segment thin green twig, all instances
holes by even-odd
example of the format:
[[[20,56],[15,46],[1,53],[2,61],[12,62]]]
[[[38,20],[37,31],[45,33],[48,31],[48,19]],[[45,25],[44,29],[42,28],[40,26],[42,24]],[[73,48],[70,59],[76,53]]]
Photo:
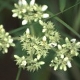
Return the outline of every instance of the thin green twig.
[[[49,16],[49,19],[53,17],[55,17],[67,11],[76,6],[80,4],[80,2],[77,3],[70,7],[66,9],[62,12],[59,12],[54,15],[53,14],[50,18]]]
[[[16,80],[19,80],[20,75],[21,71],[21,68],[19,68],[18,71],[16,78]]]
[[[56,17],[53,18],[55,19],[62,24],[72,32],[78,37],[80,38],[80,34],[79,34],[72,28],[70,27],[72,26],[70,26],[62,20],[60,18]],[[54,14],[50,12],[49,13],[54,16]]]
[[[79,4],[80,4],[80,2],[79,2],[74,5],[66,9],[62,12],[56,13],[58,14],[54,14],[50,12],[48,13],[51,14],[51,18],[50,16],[48,19],[52,18],[52,17],[58,21],[62,24],[72,32],[78,37],[80,38],[80,34],[79,34],[72,28],[70,27],[72,26],[70,26],[58,17],[56,16],[64,12],[69,10]]]
[[[26,28],[26,26],[24,26],[13,30],[8,33],[12,34],[15,33],[21,30]]]

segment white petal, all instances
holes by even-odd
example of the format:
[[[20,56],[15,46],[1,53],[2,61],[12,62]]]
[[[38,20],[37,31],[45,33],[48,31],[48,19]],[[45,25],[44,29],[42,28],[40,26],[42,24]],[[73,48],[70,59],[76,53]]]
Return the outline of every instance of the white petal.
[[[38,63],[42,65],[46,63],[42,61],[41,61]]]
[[[26,9],[22,9],[22,12],[25,13],[26,13]]]
[[[70,69],[72,66],[70,61],[68,61],[67,64],[67,65]]]
[[[41,16],[44,18],[48,18],[49,16],[50,15],[46,13]]]
[[[4,52],[7,53],[8,51],[7,47],[6,49],[5,47]]]
[[[22,61],[21,65],[24,66],[26,66],[27,62],[25,61],[26,60]]]
[[[44,24],[42,20],[39,20],[39,22],[42,26]]]
[[[26,34],[30,34],[30,31],[28,27],[26,30]]]
[[[31,0],[30,3],[30,5],[34,5],[35,4],[35,0]]]
[[[58,49],[61,50],[62,49],[61,45],[58,45]]]
[[[17,13],[13,13],[12,17],[17,17],[18,16]]]
[[[68,59],[68,57],[66,57],[65,56],[64,61],[67,61]]]
[[[43,29],[42,31],[43,33],[46,32],[47,29]]]
[[[13,41],[13,39],[9,39],[9,43],[12,43]]]
[[[76,39],[71,39],[71,42],[75,43],[76,41]]]
[[[20,57],[18,55],[14,55],[14,58],[18,59]]]
[[[57,70],[58,66],[56,66],[58,65],[54,66],[54,70]]]
[[[63,53],[61,56],[62,60],[64,57]]]
[[[26,0],[19,0],[18,3],[20,5],[27,5],[27,4]]]
[[[48,6],[47,5],[43,5],[42,7],[42,11],[43,11],[47,10]]]
[[[44,36],[43,39],[43,41],[46,41],[46,36]]]
[[[63,68],[65,72],[67,69],[67,67],[65,66]]]
[[[39,53],[37,56],[38,61],[41,57],[41,55]]]
[[[27,24],[28,21],[27,20],[23,20],[22,22],[22,26],[23,25]]]
[[[76,45],[79,46],[80,46],[80,42],[77,42]]]

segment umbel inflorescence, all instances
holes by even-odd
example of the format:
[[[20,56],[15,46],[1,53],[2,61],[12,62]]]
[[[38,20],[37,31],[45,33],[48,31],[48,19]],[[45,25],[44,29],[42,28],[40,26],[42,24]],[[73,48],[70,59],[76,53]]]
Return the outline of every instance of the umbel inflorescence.
[[[8,52],[8,48],[11,46],[15,46],[15,43],[14,45],[12,37],[9,35],[8,31],[7,33],[3,27],[3,25],[0,25],[0,51],[2,51],[2,53],[7,53]]]
[[[67,36],[63,44],[60,44],[61,38],[61,36],[59,32],[55,29],[55,25],[50,21],[45,21],[46,18],[49,18],[49,13],[48,15],[47,10],[48,6],[46,5],[42,5],[42,6],[35,3],[35,0],[31,0],[28,4],[26,0],[19,0],[18,3],[14,4],[15,8],[15,9],[12,10],[13,14],[12,16],[15,17],[19,17],[17,18],[22,19],[22,25],[27,25],[29,22],[31,26],[32,24],[34,29],[34,26],[33,23],[36,23],[40,25],[41,29],[41,36],[37,36],[33,34],[32,34],[31,30],[32,32],[31,28],[28,27],[24,33],[20,36],[18,40],[20,41],[23,52],[24,50],[26,54],[22,54],[22,56],[17,55],[15,54],[14,56],[16,63],[20,67],[24,69],[26,69],[30,71],[34,71],[40,69],[38,68],[42,68],[40,67],[45,64],[44,58],[45,60],[46,56],[50,55],[49,50],[54,50],[55,54],[55,56],[53,53],[53,58],[50,63],[49,66],[54,68],[54,70],[58,70],[58,69],[66,71],[68,66],[70,68],[72,67],[71,62],[72,61],[74,56],[78,56],[79,54],[80,42],[77,42],[76,39],[73,39],[69,40]],[[13,41],[11,37],[9,37],[8,44],[9,46],[13,46]],[[2,50],[5,52],[7,52],[2,46],[1,49]],[[0,40],[5,38],[1,37]],[[0,45],[1,47],[2,42],[0,41],[1,44]],[[1,36],[1,31],[0,34]]]

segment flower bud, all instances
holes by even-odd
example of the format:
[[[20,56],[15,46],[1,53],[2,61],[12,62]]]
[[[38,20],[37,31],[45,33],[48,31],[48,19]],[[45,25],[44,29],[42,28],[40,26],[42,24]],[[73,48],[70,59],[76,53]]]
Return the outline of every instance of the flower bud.
[[[62,49],[61,45],[58,45],[58,49],[61,50]]]
[[[26,0],[19,0],[18,3],[20,5],[27,5],[27,4]]]
[[[42,61],[41,61],[38,63],[42,65],[46,63]]]
[[[44,18],[48,18],[49,16],[49,14],[45,13],[41,16]]]
[[[70,69],[72,66],[69,60],[67,63],[67,65]]]
[[[22,25],[26,25],[28,21],[27,20],[23,20],[22,23]]]
[[[34,5],[35,4],[35,0],[31,0],[30,3],[30,5]]]
[[[13,13],[12,17],[17,17],[19,15],[17,13]]]
[[[43,36],[43,41],[46,41],[46,36]]]
[[[30,34],[30,31],[28,27],[26,30],[26,34]]]
[[[42,7],[42,11],[43,11],[47,10],[48,6],[47,5],[43,5]]]
[[[24,66],[26,66],[27,62],[25,61],[26,60],[22,61],[21,65]]]
[[[57,70],[58,66],[59,65],[55,65],[54,68],[54,70]]]
[[[71,42],[74,43],[76,42],[76,39],[71,39]]]

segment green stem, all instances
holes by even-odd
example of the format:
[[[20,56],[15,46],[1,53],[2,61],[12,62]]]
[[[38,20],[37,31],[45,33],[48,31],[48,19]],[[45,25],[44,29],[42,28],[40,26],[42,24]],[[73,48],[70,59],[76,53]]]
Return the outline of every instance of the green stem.
[[[18,71],[16,78],[16,80],[19,80],[20,75],[21,71],[21,68],[19,68]]]
[[[49,16],[49,19],[53,17],[57,16],[62,13],[67,11],[76,6],[80,4],[80,2],[79,2],[74,5],[66,9],[62,12],[59,12],[54,15],[53,14],[50,18]]]
[[[22,26],[22,27],[15,29],[9,32],[10,34],[15,33],[21,30],[26,28],[26,26]]]
[[[53,17],[55,18],[53,19],[55,19],[65,26],[67,28],[72,32],[78,37],[80,38],[80,34],[79,34],[72,28],[70,27],[72,26],[70,26],[62,20],[56,16],[62,13],[62,12],[57,13],[56,15],[50,12],[48,13],[51,14],[51,17],[47,18],[49,19]],[[64,12],[70,9],[79,4],[80,4],[80,2],[78,2],[78,3],[68,8],[63,11]]]

